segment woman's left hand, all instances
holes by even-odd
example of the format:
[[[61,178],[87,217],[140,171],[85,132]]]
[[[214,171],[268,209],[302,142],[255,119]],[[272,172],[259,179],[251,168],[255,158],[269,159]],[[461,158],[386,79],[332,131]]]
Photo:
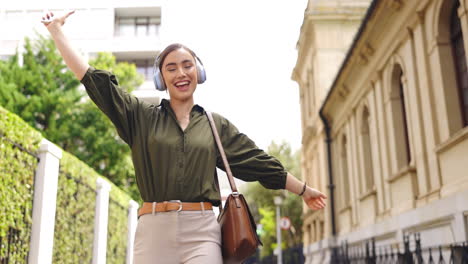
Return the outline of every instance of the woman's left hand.
[[[326,205],[325,199],[327,199],[326,195],[315,189],[307,186],[307,187],[303,195],[303,199],[304,201],[310,209],[314,210],[318,210],[323,209]]]

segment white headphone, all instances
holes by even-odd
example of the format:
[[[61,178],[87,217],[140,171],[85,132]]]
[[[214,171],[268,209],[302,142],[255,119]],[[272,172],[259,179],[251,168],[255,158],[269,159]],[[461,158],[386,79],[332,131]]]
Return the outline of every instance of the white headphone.
[[[159,91],[164,91],[166,90],[166,86],[159,67],[160,61],[160,55],[158,55],[155,60],[153,70],[153,75],[154,73],[153,79],[155,86],[155,88]],[[195,54],[191,54],[194,56],[196,62],[197,74],[198,84],[203,84],[206,80],[206,73],[203,64],[199,58]]]

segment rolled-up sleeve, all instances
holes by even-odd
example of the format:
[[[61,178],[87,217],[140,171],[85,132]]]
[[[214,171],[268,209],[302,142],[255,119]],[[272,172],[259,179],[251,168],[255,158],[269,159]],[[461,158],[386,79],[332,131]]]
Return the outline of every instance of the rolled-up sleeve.
[[[119,87],[116,77],[109,72],[89,67],[81,82],[85,86],[86,91],[93,102],[97,105],[100,110],[106,114],[115,126],[119,135],[127,144],[131,145],[133,141],[136,112],[139,105],[138,99],[120,88]]]
[[[255,145],[255,143],[244,134],[239,132],[235,126],[226,119],[217,115],[220,117],[221,129],[220,137],[229,163],[233,174],[235,177],[245,181],[259,181],[265,188],[272,189],[285,189],[287,173],[281,163],[275,158],[269,155]],[[218,153],[217,162],[217,166],[222,169],[225,170],[222,160]]]

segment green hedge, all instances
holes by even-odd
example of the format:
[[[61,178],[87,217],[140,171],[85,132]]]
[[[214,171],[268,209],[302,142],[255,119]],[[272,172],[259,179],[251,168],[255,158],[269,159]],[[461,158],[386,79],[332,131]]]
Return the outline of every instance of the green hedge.
[[[107,263],[125,263],[126,261],[127,240],[128,224],[128,209],[130,197],[125,193],[119,189],[114,186],[112,186],[110,194],[109,209],[108,235],[107,244]]]
[[[61,161],[59,180],[59,186],[66,186],[62,191],[60,187],[57,198],[57,212],[54,243],[54,263],[88,263],[92,261],[94,230],[94,221],[96,190],[96,180],[100,175],[77,158],[65,152]],[[131,198],[111,182],[107,181],[111,184],[109,211],[107,251],[107,259],[106,263],[125,263],[126,258],[127,238],[128,206]]]
[[[96,183],[97,173],[75,157],[65,152],[64,152],[60,164],[59,178],[57,198],[57,205],[54,238],[53,263],[91,263],[93,253],[94,223],[96,192]]]
[[[0,255],[0,262],[15,263],[27,263],[31,231],[32,215],[33,183],[38,160],[32,154],[36,153],[42,138],[41,134],[29,126],[17,116],[0,107],[0,209],[0,238],[1,242]],[[94,222],[96,191],[96,180],[100,175],[84,163],[67,152],[63,152],[63,156],[60,162],[58,185],[56,219],[54,236],[53,263],[88,263],[92,261],[94,230]],[[110,197],[107,254],[107,263],[126,263],[128,209],[130,197],[116,186],[108,181],[111,185]],[[8,243],[8,237],[14,239],[13,243]]]
[[[0,107],[0,206],[1,210],[0,217],[0,238],[1,242],[0,255],[0,262],[15,263],[27,263],[27,258],[31,233],[33,191],[35,170],[38,162],[36,158],[27,152],[35,153],[38,149],[42,138],[40,133],[29,127],[22,119]]]

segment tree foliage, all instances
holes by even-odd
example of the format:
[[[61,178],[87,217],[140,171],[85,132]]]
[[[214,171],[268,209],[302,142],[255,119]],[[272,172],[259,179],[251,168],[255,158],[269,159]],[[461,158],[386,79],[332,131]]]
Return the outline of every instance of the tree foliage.
[[[23,67],[19,66],[19,54],[17,53],[6,61],[0,61],[0,105],[22,117],[26,122],[40,131],[48,139],[79,158],[112,181],[118,186],[131,193],[134,199],[139,200],[139,196],[134,179],[134,172],[130,149],[119,137],[114,127],[108,118],[88,99],[84,90],[79,88],[79,82],[67,68],[51,39],[40,36],[37,41],[31,41],[26,37],[23,56]],[[119,82],[120,87],[129,92],[133,90],[143,82],[143,76],[137,73],[135,65],[123,62],[117,63],[114,56],[108,53],[99,53],[97,57],[89,63],[96,68],[108,70],[115,74]]]
[[[56,142],[60,135],[62,129],[68,125],[70,116],[74,106],[79,102],[83,95],[77,88],[79,82],[66,68],[57,52],[54,52],[55,48],[50,40],[40,37],[39,41],[33,44],[28,38],[26,38],[23,57],[24,64],[21,68],[18,63],[18,53],[7,61],[0,64],[0,103],[7,109],[19,115],[24,120],[32,126],[42,132],[45,137],[52,141]]]
[[[283,197],[283,203],[281,207],[281,216],[285,216],[289,217],[292,223],[292,227],[289,231],[282,230],[282,248],[289,248],[301,243],[302,239],[302,198],[284,190],[269,190],[264,188],[257,182],[247,184],[244,191],[244,195],[248,202],[255,220],[262,225],[261,239],[264,245],[261,252],[261,256],[267,256],[272,254],[276,244],[276,207],[273,202],[274,196],[279,196]],[[288,142],[283,142],[279,144],[272,142],[268,148],[267,152],[278,159],[282,163],[286,170],[296,177],[300,179],[300,151],[293,153]]]

